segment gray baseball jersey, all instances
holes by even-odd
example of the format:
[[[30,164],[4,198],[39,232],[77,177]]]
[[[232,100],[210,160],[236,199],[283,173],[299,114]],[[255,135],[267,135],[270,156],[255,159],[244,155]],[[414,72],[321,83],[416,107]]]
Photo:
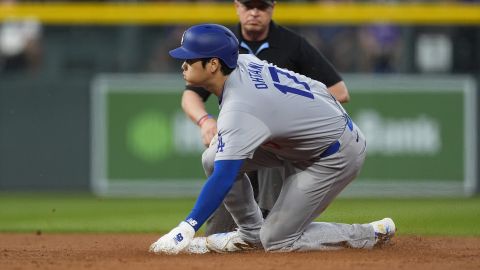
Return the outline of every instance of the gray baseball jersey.
[[[375,242],[375,234],[370,224],[349,224],[313,222],[335,198],[359,173],[366,155],[366,142],[362,133],[350,119],[342,107],[327,91],[325,85],[309,78],[262,61],[251,55],[240,55],[237,67],[227,79],[220,101],[221,110],[218,121],[218,141],[214,140],[202,156],[202,164],[207,175],[213,174],[214,160],[233,160],[246,159],[241,170],[246,171],[267,167],[284,167],[285,177],[279,197],[267,218],[263,220],[260,210],[254,199],[251,185],[245,172],[240,174],[224,200],[225,207],[231,214],[243,239],[249,242],[263,245],[266,250],[278,251],[338,249],[347,246],[358,248],[362,247],[371,248]]]
[[[218,119],[219,141],[216,160],[231,160],[251,158],[254,152],[259,146],[283,159],[296,161],[307,160],[317,157],[330,145],[340,137],[345,127],[345,113],[342,107],[331,95],[324,84],[294,72],[279,68],[259,59],[252,55],[240,55],[237,67],[226,81],[220,102],[220,114]]]

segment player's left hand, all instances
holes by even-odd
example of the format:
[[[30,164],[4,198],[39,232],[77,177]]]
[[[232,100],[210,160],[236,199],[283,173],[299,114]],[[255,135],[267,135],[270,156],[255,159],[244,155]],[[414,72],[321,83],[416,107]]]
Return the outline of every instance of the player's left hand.
[[[160,238],[150,246],[149,251],[151,252],[160,254],[161,253],[166,254],[173,255],[177,254],[183,250],[188,247],[193,238],[195,234],[195,230],[191,225],[184,221],[182,221],[176,228],[172,229],[169,233],[165,235]]]
[[[200,128],[201,128],[201,132],[202,140],[203,144],[207,147],[209,146],[212,140],[217,134],[217,121],[213,118],[209,118],[203,122]]]

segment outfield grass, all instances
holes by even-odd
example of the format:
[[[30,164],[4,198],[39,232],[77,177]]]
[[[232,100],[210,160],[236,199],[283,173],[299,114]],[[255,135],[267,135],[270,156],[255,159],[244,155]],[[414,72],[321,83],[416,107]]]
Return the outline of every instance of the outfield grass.
[[[30,194],[0,193],[0,232],[129,232],[166,232],[179,223],[189,212],[195,201],[194,199],[156,199],[134,198],[123,199],[115,198],[97,198],[90,195],[68,194]],[[323,221],[351,223],[363,223],[389,216],[393,218],[398,226],[400,235],[437,235],[460,236],[480,236],[480,197],[473,198],[399,199],[351,199],[341,198],[336,200],[318,220]]]

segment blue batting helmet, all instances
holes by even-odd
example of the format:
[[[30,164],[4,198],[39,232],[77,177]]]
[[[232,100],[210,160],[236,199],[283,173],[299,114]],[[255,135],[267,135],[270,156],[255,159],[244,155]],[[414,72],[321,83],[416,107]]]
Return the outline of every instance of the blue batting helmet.
[[[235,68],[237,64],[239,44],[237,39],[233,33],[226,27],[216,24],[199,24],[191,27],[184,32],[180,47],[170,51],[169,54],[174,58],[185,60],[190,59],[194,59],[215,57],[221,59],[229,68]]]

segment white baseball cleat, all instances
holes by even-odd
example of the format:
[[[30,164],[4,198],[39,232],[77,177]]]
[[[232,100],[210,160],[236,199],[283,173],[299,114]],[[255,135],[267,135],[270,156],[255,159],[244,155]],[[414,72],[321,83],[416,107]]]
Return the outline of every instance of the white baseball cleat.
[[[210,252],[210,251],[207,247],[206,237],[195,237],[190,243],[188,247],[185,249],[184,253],[191,254],[202,254]]]
[[[395,234],[396,230],[396,228],[395,224],[391,218],[384,218],[384,219],[376,221],[369,223],[373,226],[375,233],[375,246],[379,245],[383,245],[389,242],[391,238],[393,238]]]
[[[212,251],[220,253],[235,252],[253,250],[258,248],[256,245],[243,240],[240,235],[239,231],[232,231],[234,232],[222,233],[214,234],[207,237],[206,240],[207,248]]]

